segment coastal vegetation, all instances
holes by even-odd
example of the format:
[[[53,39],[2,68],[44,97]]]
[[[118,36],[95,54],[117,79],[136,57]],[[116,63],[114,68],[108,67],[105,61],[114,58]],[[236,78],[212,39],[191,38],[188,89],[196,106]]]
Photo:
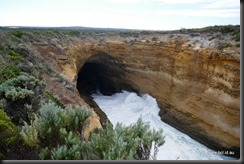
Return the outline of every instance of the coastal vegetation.
[[[159,147],[163,145],[165,141],[162,129],[159,131],[152,130],[147,122],[140,119],[134,124],[127,126],[119,124],[113,127],[110,122],[104,122],[101,129],[97,128],[90,132],[89,140],[84,138],[84,132],[91,121],[88,119],[92,116],[93,108],[81,103],[67,103],[67,100],[57,95],[59,91],[50,88],[50,81],[55,82],[53,85],[62,85],[66,90],[61,93],[71,92],[74,93],[76,89],[75,86],[57,71],[55,63],[50,62],[53,57],[51,52],[46,54],[46,58],[38,54],[32,45],[50,45],[59,46],[64,49],[58,39],[62,40],[69,45],[80,38],[85,39],[98,38],[108,34],[113,37],[117,38],[118,36],[132,45],[138,43],[142,43],[156,45],[168,45],[165,41],[160,39],[162,34],[168,34],[174,37],[174,34],[181,34],[188,33],[196,38],[196,44],[200,33],[205,33],[211,43],[218,39],[217,46],[221,50],[232,48],[240,47],[240,26],[228,26],[213,26],[200,29],[183,29],[175,31],[150,31],[138,30],[86,28],[34,28],[20,27],[16,28],[0,27],[0,160],[21,160],[25,159],[30,160],[68,160],[140,160],[157,159],[157,152]],[[231,37],[231,42],[220,42],[223,33]],[[106,44],[106,40],[101,38],[101,44]],[[56,58],[60,57],[60,63],[62,54],[60,53]],[[194,47],[192,42],[188,47]],[[140,40],[139,36],[146,37]],[[155,36],[149,36],[153,32]]]

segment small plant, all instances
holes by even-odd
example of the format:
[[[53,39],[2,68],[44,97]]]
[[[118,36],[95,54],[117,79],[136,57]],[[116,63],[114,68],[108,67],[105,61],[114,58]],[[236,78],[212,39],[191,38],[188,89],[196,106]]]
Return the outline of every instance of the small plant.
[[[218,46],[219,49],[223,49],[228,47],[232,47],[234,46],[230,43],[224,43],[226,44],[222,44]]]
[[[23,139],[28,146],[33,146],[38,148],[40,146],[36,143],[40,142],[38,140],[38,133],[36,129],[36,127],[33,122],[32,120],[31,122],[31,126],[27,126],[29,125],[25,122],[24,128],[25,126],[25,132],[22,131],[20,134],[22,135]]]
[[[52,30],[49,30],[45,32],[47,33],[45,34],[49,35],[53,35],[53,34]]]
[[[23,62],[24,60],[24,58],[15,52],[13,51],[8,51],[7,53],[8,57],[14,61],[16,61]]]
[[[55,96],[53,95],[54,94],[48,91],[47,90],[44,94],[45,99],[50,100],[55,103],[57,104],[55,105],[57,105],[64,108],[65,107],[63,103]]]
[[[0,109],[0,149],[0,159],[4,158],[4,157],[11,146],[13,146],[16,141],[18,137],[18,128],[12,123],[7,115],[4,111],[5,110]]]
[[[12,78],[6,81],[0,85],[0,96],[8,100],[15,101],[19,99],[25,99],[25,98],[33,95],[34,93],[34,91],[32,91],[36,86],[41,84],[38,80],[33,77],[28,77],[24,75],[21,75],[15,78]]]
[[[230,25],[226,25],[228,26],[220,26],[221,28],[222,33],[229,33],[234,31],[234,28]]]
[[[163,145],[164,141],[164,137],[162,135],[162,130],[158,131],[150,130],[149,124],[143,123],[141,118],[133,125],[126,127],[121,124],[116,125],[115,129],[113,129],[111,124],[105,124],[104,129],[95,129],[91,134],[89,141],[85,141],[82,136],[84,130],[88,124],[91,111],[86,110],[84,107],[76,107],[68,106],[64,108],[57,106],[54,102],[48,101],[50,102],[42,104],[40,110],[30,125],[25,124],[22,129],[21,134],[26,144],[33,146],[40,150],[39,155],[40,159],[66,160],[95,159],[102,159],[115,160],[124,159],[147,159],[151,158],[156,159],[158,147]],[[153,155],[149,154],[153,146],[155,150]]]
[[[160,45],[164,45],[164,42],[162,41],[159,42]]]
[[[17,37],[20,38],[25,34],[26,34],[26,32],[18,30],[14,31],[13,30],[12,34]]]
[[[80,147],[80,142],[82,141],[81,137],[84,129],[89,122],[88,118],[91,114],[91,111],[89,111],[83,107],[82,108],[78,108],[70,106],[70,105],[64,108],[57,106],[54,102],[50,101],[47,103],[43,103],[38,113],[35,117],[34,121],[32,121],[30,125],[25,124],[22,129],[21,134],[26,144],[30,146],[41,147],[41,153],[39,154],[40,158],[45,159],[51,158],[54,159],[70,159],[71,157],[76,159],[77,156],[72,153],[76,151],[81,148],[76,146],[79,145]],[[48,147],[48,150],[45,148]]]
[[[13,78],[17,78],[15,77],[19,76],[20,72],[20,69],[11,64],[6,64],[8,65],[4,65],[1,69],[0,67],[0,84],[4,82],[9,79]]]
[[[210,41],[216,38],[216,36],[214,36],[208,39]]]
[[[79,31],[69,31],[65,33],[68,35],[71,36],[78,36],[82,33]]]
[[[154,37],[153,36],[152,41],[158,41],[160,39],[156,37]]]
[[[238,36],[238,34],[234,37],[233,38],[236,42],[240,41],[240,33]]]
[[[65,137],[65,142],[66,144],[61,146],[59,145],[51,150],[51,159],[54,160],[80,160],[81,158],[81,152],[82,150],[81,143],[82,145],[81,141],[77,135],[74,135],[72,131]]]
[[[97,134],[96,133],[92,133],[90,141],[85,143],[83,147],[87,152],[82,154],[85,159],[91,159],[114,160],[131,160],[135,159],[138,160],[142,160],[149,159],[150,157],[155,159],[158,151],[158,147],[163,145],[165,141],[162,135],[162,130],[157,131],[151,130],[149,124],[143,122],[140,117],[136,123],[126,127],[119,123],[115,126],[114,131],[111,125],[107,124],[105,125],[104,130]],[[155,149],[155,154],[151,155],[150,152],[153,145]],[[152,144],[154,141],[154,145]]]
[[[22,120],[29,121],[29,115],[30,115],[39,108],[40,96],[39,96],[42,92],[44,85],[44,83],[33,77],[31,76],[21,75],[14,78],[11,78],[7,80],[0,84],[0,98],[1,104],[0,102],[1,107],[5,109],[9,116],[11,116],[11,120],[15,122],[17,124],[21,124]]]
[[[236,30],[231,34],[234,35],[240,35],[240,29],[238,29]]]

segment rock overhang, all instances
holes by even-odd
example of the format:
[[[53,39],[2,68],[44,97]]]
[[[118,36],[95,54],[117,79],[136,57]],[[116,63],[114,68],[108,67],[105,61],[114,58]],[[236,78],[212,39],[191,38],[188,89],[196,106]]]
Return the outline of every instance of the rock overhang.
[[[197,38],[193,38],[189,35],[179,36],[179,38],[176,33],[172,38],[168,36],[163,39],[163,43],[159,42],[142,42],[138,41],[128,42],[123,41],[116,38],[108,39],[103,42],[98,38],[91,40],[81,40],[75,44],[68,44],[61,55],[57,55],[53,60],[55,66],[59,65],[59,72],[66,78],[75,84],[79,88],[80,81],[88,84],[85,93],[89,94],[99,88],[105,94],[109,95],[122,89],[130,89],[139,92],[145,92],[150,94],[157,99],[158,104],[161,108],[161,116],[162,120],[184,132],[197,140],[214,149],[237,150],[240,148],[240,130],[235,130],[240,128],[240,60],[238,56],[239,51],[232,47],[228,47],[223,50],[219,49],[215,44],[210,43],[208,37],[198,35]],[[221,121],[216,121],[216,115],[219,116],[226,126],[222,125]],[[216,95],[227,98],[228,102],[221,98],[216,97]],[[121,84],[122,80],[126,85]],[[210,94],[209,90],[214,90]],[[95,76],[90,76],[91,74],[95,74]],[[55,56],[55,53],[50,55]],[[94,71],[95,73],[88,73]]]

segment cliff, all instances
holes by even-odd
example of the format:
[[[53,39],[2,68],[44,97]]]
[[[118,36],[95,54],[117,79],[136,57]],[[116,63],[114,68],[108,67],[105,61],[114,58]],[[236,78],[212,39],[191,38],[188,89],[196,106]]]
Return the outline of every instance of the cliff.
[[[144,93],[148,93],[157,99],[160,109],[159,114],[162,120],[167,123],[192,137],[212,149],[221,151],[226,150],[235,152],[234,156],[239,156],[240,150],[240,53],[239,40],[235,38],[238,34],[239,27],[232,26],[231,29],[219,28],[215,27],[202,29],[183,29],[178,31],[152,32],[141,31],[127,32],[104,32],[90,33],[80,32],[76,35],[70,35],[66,32],[54,33],[45,37],[41,32],[31,41],[28,41],[29,47],[35,54],[49,64],[50,68],[54,70],[75,87],[74,92],[66,91],[60,83],[54,84],[47,75],[42,77],[50,84],[48,86],[58,97],[66,102],[79,103],[85,100],[86,103],[93,107],[100,118],[94,118],[92,122],[103,121],[107,120],[106,116],[90,98],[89,94],[99,89],[105,94],[110,95],[124,89],[137,92],[139,94]],[[101,126],[98,122],[96,126]]]

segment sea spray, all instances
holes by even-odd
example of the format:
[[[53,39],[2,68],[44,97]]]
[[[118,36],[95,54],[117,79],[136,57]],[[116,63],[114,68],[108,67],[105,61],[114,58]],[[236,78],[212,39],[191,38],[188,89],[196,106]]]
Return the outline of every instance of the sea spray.
[[[149,122],[151,128],[156,130],[162,127],[163,131],[163,135],[165,136],[165,142],[163,146],[159,147],[159,151],[157,156],[157,160],[233,160],[234,158],[229,157],[221,155],[201,144],[187,135],[170,126],[162,121],[161,120],[158,114],[160,110],[155,99],[151,95],[145,94],[138,96],[136,93],[124,91],[121,93],[117,93],[111,96],[105,96],[100,93],[94,94],[92,96],[94,100],[105,113],[113,125],[121,121],[125,125],[129,125],[136,122],[139,117],[142,117],[143,121]]]

